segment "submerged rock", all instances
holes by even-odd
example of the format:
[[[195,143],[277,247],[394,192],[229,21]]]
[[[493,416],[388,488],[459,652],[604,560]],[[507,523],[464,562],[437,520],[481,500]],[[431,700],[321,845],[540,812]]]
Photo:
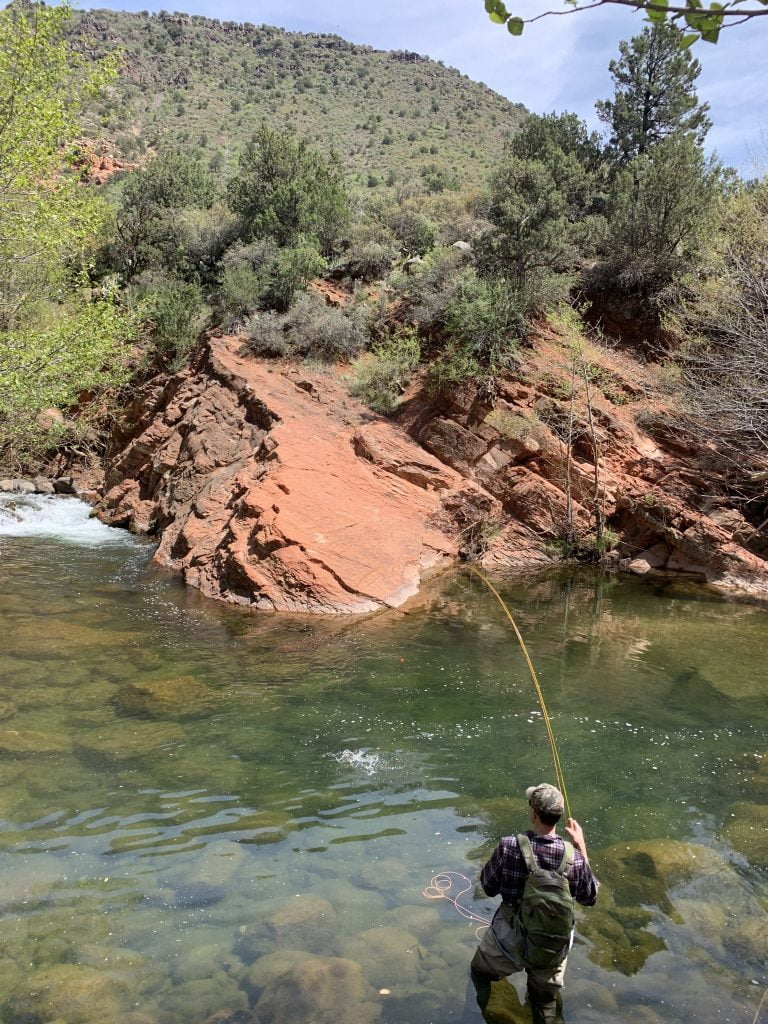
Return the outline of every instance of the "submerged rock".
[[[203,715],[211,708],[218,694],[192,676],[175,676],[158,679],[145,679],[123,684],[117,691],[115,702],[120,712],[133,715],[144,715],[154,718],[165,718],[176,719]]]
[[[5,1006],[4,1017],[7,1024],[47,1024],[54,1021],[70,1024],[103,1024],[117,1018],[126,1005],[129,993],[128,986],[107,973],[85,966],[62,964],[50,968],[34,971],[15,990]]]
[[[428,953],[415,936],[401,928],[385,927],[368,929],[342,942],[342,952],[359,963],[363,968],[369,980],[376,988],[385,987],[397,994],[398,988],[415,986],[424,978]]]
[[[239,986],[236,980],[220,970],[213,970],[208,977],[175,985],[158,998],[158,1004],[161,1010],[161,1020],[168,1019],[175,1021],[201,1020],[224,1009],[228,1012],[248,1010],[248,999],[246,994]]]
[[[319,957],[303,964],[300,972],[283,974],[268,985],[255,1006],[255,1018],[258,1024],[360,1024],[371,1024],[379,1016],[381,1007],[374,991],[367,982],[359,965],[350,960],[332,957]]]
[[[170,723],[153,723],[125,722],[112,725],[80,736],[75,743],[75,750],[81,756],[89,760],[122,762],[135,760],[161,753],[165,749],[182,741],[184,734],[180,726]]]
[[[17,730],[3,727],[0,731],[0,756],[20,757],[27,756],[35,756],[61,753],[70,751],[70,744],[59,735],[31,730]]]
[[[733,846],[735,850],[742,854],[756,867],[768,868],[768,805],[741,802],[732,805],[733,818],[722,830],[721,836]]]
[[[246,962],[252,961],[259,956],[279,948],[301,950],[311,953],[326,953],[335,949],[337,922],[335,910],[327,900],[316,896],[302,895],[291,900],[261,922],[244,928],[237,941],[237,950]]]

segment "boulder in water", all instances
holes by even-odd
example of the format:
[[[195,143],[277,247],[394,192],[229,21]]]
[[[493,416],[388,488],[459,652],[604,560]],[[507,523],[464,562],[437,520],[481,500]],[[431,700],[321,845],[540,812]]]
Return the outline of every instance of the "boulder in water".
[[[380,1015],[380,1004],[373,989],[366,981],[360,966],[351,960],[332,957],[319,957],[304,964],[297,974],[284,974],[268,985],[255,1007],[255,1019],[260,1024],[371,1024]]]
[[[69,1024],[101,1024],[117,1019],[125,1006],[128,994],[128,986],[107,973],[90,967],[70,964],[60,964],[53,967],[34,971],[16,988],[5,1006],[4,1019],[8,1024],[46,1024],[55,1020]]]
[[[69,744],[59,735],[31,730],[18,730],[7,728],[0,730],[0,756],[13,757],[36,756],[67,752],[70,748]]]
[[[81,735],[75,745],[77,753],[89,760],[121,762],[127,762],[162,753],[166,749],[179,743],[183,738],[183,731],[178,725],[167,723],[122,722]]]
[[[414,935],[404,929],[384,926],[370,929],[346,940],[342,945],[342,952],[359,963],[363,968],[369,980],[376,988],[387,987],[397,996],[399,988],[415,989],[424,978],[428,956],[427,952]]]
[[[248,926],[241,932],[237,945],[240,954],[247,963],[266,953],[272,952],[277,948],[302,950],[311,953],[325,953],[336,948],[337,915],[330,903],[321,897],[302,895],[291,900],[260,923]]]
[[[732,805],[732,812],[734,816],[722,831],[722,837],[732,845],[735,850],[742,854],[756,867],[768,868],[768,809],[765,805],[743,802]]]
[[[216,693],[193,676],[175,676],[166,678],[137,680],[124,684],[118,689],[115,700],[119,710],[126,714],[175,719],[198,716],[206,713],[214,703]]]

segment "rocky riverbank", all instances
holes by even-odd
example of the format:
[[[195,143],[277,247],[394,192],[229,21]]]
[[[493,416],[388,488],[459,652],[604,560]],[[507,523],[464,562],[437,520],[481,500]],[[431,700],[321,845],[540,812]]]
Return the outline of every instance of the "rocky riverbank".
[[[768,595],[768,564],[764,539],[744,518],[707,467],[707,452],[692,439],[663,427],[651,368],[604,348],[592,354],[589,410],[574,403],[563,340],[554,333],[537,340],[518,379],[499,380],[493,394],[481,395],[473,386],[437,399],[416,383],[393,420],[378,416],[349,395],[344,369],[321,369],[253,358],[237,337],[213,336],[204,341],[192,366],[176,374],[156,376],[135,394],[114,434],[97,507],[102,521],[158,537],[156,559],[209,596],[262,609],[320,613],[363,612],[398,606],[416,593],[424,576],[469,555],[494,568],[525,568],[559,561],[569,515],[573,530],[589,543],[597,503],[613,544],[607,563],[636,574],[679,574],[718,588]]]

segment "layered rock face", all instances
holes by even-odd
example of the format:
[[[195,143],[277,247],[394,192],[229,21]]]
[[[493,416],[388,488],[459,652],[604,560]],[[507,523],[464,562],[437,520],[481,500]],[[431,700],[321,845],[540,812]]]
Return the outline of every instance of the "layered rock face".
[[[713,500],[707,478],[693,469],[693,453],[682,454],[675,438],[665,445],[637,428],[631,405],[613,402],[595,388],[591,403],[592,427],[570,423],[571,451],[564,441],[568,401],[545,383],[502,382],[496,394],[482,401],[473,389],[439,401],[415,388],[395,422],[381,418],[350,397],[341,373],[253,359],[236,337],[209,337],[191,369],[150,382],[127,410],[108,469],[99,514],[104,521],[159,536],[156,559],[209,596],[262,609],[315,613],[366,612],[399,605],[416,593],[424,576],[466,553],[495,568],[548,563],[569,519],[583,536],[593,527],[595,502],[622,540],[613,558],[634,573],[676,571],[713,584],[768,594],[768,563],[748,548],[750,529],[737,513]],[[634,398],[633,385],[624,381],[627,403]]]
[[[459,545],[444,512],[444,494],[459,502],[466,486],[460,476],[414,443],[399,428],[371,414],[348,397],[345,386],[332,377],[298,368],[277,368],[241,355],[242,342],[232,338],[211,338],[195,367],[157,385],[127,412],[140,417],[108,472],[102,519],[161,536],[156,560],[183,573],[185,580],[210,596],[267,609],[319,612],[366,612],[400,604],[417,591],[422,574],[454,559]]]

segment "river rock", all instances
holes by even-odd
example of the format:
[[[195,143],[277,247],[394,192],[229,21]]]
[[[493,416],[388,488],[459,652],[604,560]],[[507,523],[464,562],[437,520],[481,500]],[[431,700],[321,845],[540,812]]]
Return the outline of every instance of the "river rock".
[[[31,730],[20,730],[5,728],[0,730],[0,756],[13,757],[29,757],[62,753],[69,751],[70,747],[69,743],[59,735]]]
[[[381,894],[372,890],[364,890],[341,878],[325,878],[315,886],[309,889],[309,892],[326,898],[333,906],[337,915],[339,931],[345,934],[353,934],[367,929],[380,922],[387,909],[386,901]]]
[[[320,957],[306,963],[298,974],[285,974],[271,982],[260,997],[255,1008],[255,1017],[258,1024],[370,1024],[379,1016],[381,1007],[374,991],[367,982],[359,965],[349,960],[332,957]]]
[[[47,1024],[54,1021],[69,1024],[103,1024],[116,1018],[126,1006],[129,990],[125,983],[116,979],[108,973],[84,966],[68,964],[60,964],[53,967],[34,971],[17,987],[6,1004],[4,1018],[8,1024]]]
[[[137,680],[120,686],[115,697],[115,702],[119,710],[125,714],[162,718],[178,719],[203,715],[211,708],[216,698],[216,693],[193,676],[177,676],[158,679]]]
[[[618,1004],[615,994],[608,988],[596,982],[583,977],[577,977],[568,980],[566,989],[569,1001],[572,1005],[598,1011],[607,1020],[615,1020],[618,1016]]]
[[[168,978],[168,972],[163,964],[150,960],[138,951],[130,949],[90,943],[74,950],[74,960],[79,965],[108,970],[111,977],[126,983],[131,992],[145,996],[153,994],[165,984]]]
[[[239,978],[244,969],[241,963],[232,950],[230,941],[192,946],[179,952],[172,965],[172,976],[177,983],[204,979],[210,976],[213,971],[222,971],[230,976]]]
[[[265,988],[287,975],[297,975],[303,970],[305,965],[319,958],[314,955],[292,949],[284,949],[259,957],[251,966],[245,975],[243,985],[257,999]]]
[[[244,928],[237,941],[237,950],[246,962],[251,962],[259,956],[273,951],[277,948],[286,948],[315,953],[325,953],[335,949],[337,923],[336,914],[330,903],[320,896],[302,895],[292,899],[261,922]]]
[[[376,927],[360,933],[342,942],[342,954],[360,963],[364,969],[367,977],[376,988],[386,987],[396,993],[399,987],[414,988],[424,977],[429,954],[414,935],[400,928],[388,927]]]
[[[722,934],[725,947],[742,962],[751,963],[763,967],[768,960],[768,917],[763,913],[748,920],[727,927]]]
[[[128,762],[159,754],[181,742],[184,736],[183,730],[176,724],[166,723],[123,722],[79,736],[74,745],[77,753],[88,760],[122,762]]]
[[[380,923],[385,926],[403,930],[423,941],[427,941],[439,932],[442,927],[442,918],[436,907],[424,903],[417,905],[405,905],[389,911],[381,917]]]
[[[249,1007],[247,995],[239,986],[236,980],[219,970],[212,970],[208,977],[178,984],[160,996],[157,1001],[162,1013],[161,1019],[176,1021],[201,1020],[224,1009],[229,1012],[238,1011],[247,1011]]]
[[[733,818],[722,830],[722,837],[755,866],[768,869],[768,805],[742,802],[732,805]]]
[[[171,879],[170,883],[175,891],[175,902],[177,906],[197,907],[210,905],[224,899],[228,884],[242,866],[248,855],[239,844],[226,841],[210,843],[191,865],[185,867],[181,877]]]

